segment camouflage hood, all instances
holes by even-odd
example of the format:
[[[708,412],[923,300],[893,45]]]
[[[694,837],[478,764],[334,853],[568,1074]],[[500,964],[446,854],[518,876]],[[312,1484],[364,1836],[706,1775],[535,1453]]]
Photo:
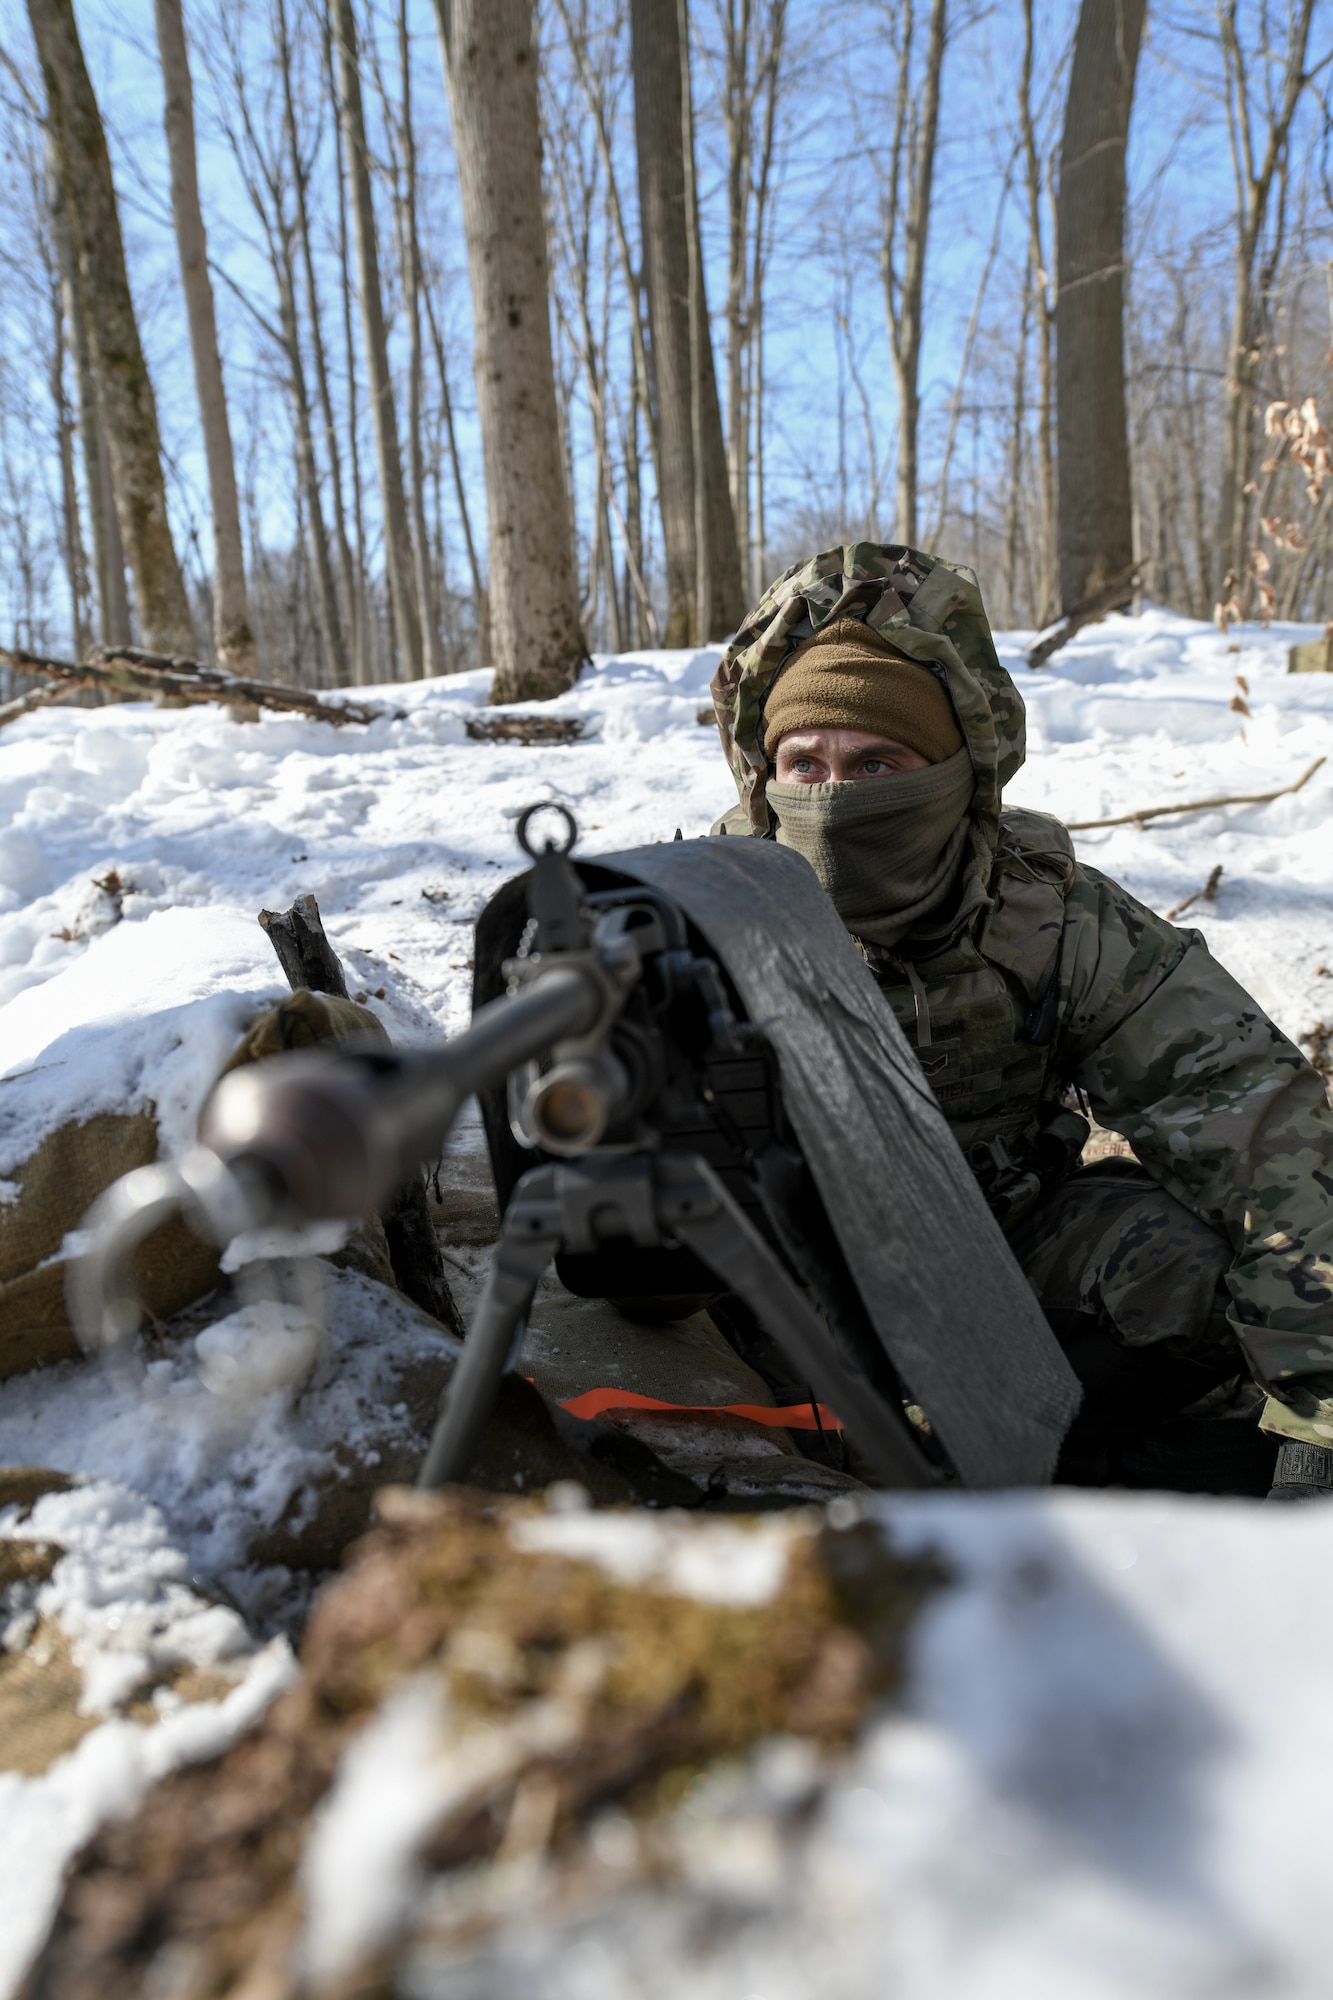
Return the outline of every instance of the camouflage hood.
[[[1002,789],[1025,760],[1025,710],[1013,681],[998,659],[975,575],[970,569],[903,546],[857,543],[829,549],[789,569],[770,586],[729,645],[712,681],[712,694],[723,744],[752,832],[763,835],[771,828],[765,788],[770,769],[763,748],[763,708],[771,686],[798,645],[833,619],[856,615],[944,681],[977,776],[973,812],[992,851],[997,844]]]

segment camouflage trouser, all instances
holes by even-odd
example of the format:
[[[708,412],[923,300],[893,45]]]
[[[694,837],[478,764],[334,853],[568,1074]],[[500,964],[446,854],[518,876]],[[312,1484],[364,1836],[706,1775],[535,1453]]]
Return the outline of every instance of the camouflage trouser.
[[[1144,1438],[1163,1431],[1200,1399],[1248,1371],[1225,1315],[1230,1298],[1223,1280],[1233,1258],[1229,1242],[1169,1194],[1135,1162],[1115,1159],[1079,1171],[1060,1185],[1010,1232],[1011,1246],[1084,1388],[1084,1401],[1062,1460],[1062,1476],[1094,1483],[1177,1484],[1148,1470],[1136,1478],[1127,1456]],[[1268,1442],[1252,1447],[1261,1456],[1269,1453]]]

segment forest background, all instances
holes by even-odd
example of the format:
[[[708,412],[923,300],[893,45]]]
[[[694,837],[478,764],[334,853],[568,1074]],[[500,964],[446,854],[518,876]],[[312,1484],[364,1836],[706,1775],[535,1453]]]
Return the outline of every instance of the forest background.
[[[493,16],[530,18],[537,73],[557,430],[579,627],[594,650],[694,641],[726,631],[784,564],[842,539],[907,540],[975,566],[996,624],[1041,627],[1070,605],[1059,562],[1060,455],[1056,382],[1061,297],[1057,222],[1078,0],[541,0],[534,14],[506,0]],[[486,479],[473,367],[476,326],[439,23],[451,10],[430,0],[185,0],[200,196],[223,369],[256,674],[307,688],[460,670],[490,656]],[[1333,328],[1333,169],[1328,0],[1149,5],[1132,90],[1124,216],[1123,324],[1134,588],[1193,616],[1328,619],[1333,536],[1327,413]],[[11,646],[69,655],[146,636],[126,567],[70,273],[44,84],[23,5],[0,5],[0,634]],[[159,19],[152,0],[78,0],[77,27],[110,152],[130,287],[156,409],[171,538],[184,574],[196,658],[215,658],[213,512],[171,199]],[[699,575],[700,603],[671,571],[661,463],[673,417],[645,280],[644,229],[664,104],[700,221],[685,232],[690,310],[707,326],[724,460],[697,478],[699,548],[718,539],[708,507],[725,482],[741,598]],[[674,106],[645,69],[644,34],[686,30]],[[375,316],[382,318],[396,474],[375,421]],[[686,411],[698,464],[708,464],[698,350]],[[360,193],[368,193],[380,298],[368,301]],[[350,94],[360,95],[364,155],[349,119]],[[455,0],[457,24],[489,12]]]

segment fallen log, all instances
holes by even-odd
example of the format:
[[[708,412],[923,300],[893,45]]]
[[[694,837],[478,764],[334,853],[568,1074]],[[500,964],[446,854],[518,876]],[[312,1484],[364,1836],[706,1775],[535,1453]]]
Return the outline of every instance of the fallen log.
[[[327,703],[309,691],[236,677],[199,662],[154,653],[133,647],[97,647],[81,664],[23,650],[0,646],[0,662],[21,673],[41,676],[71,691],[81,687],[104,687],[129,696],[167,697],[189,704],[212,702],[240,708],[248,705],[298,714],[339,727],[351,722],[365,724],[400,712],[353,701]]]
[[[1224,795],[1172,805],[1156,806],[1092,822],[1065,822],[1069,831],[1095,830],[1130,824],[1140,825],[1147,821],[1166,816],[1214,809],[1235,804],[1267,803],[1299,791],[1326,761],[1324,755],[1313,761],[1300,778],[1291,784],[1260,794],[1238,795]]]
[[[381,1207],[380,1218],[396,1283],[405,1296],[462,1340],[467,1331],[448,1282],[430,1213],[424,1181],[418,1171],[403,1180]],[[338,956],[324,931],[315,897],[305,893],[284,913],[261,910],[258,920],[267,935],[290,986],[348,998],[347,982]]]
[[[72,686],[58,684],[35,688],[0,705],[0,727],[44,706],[59,704],[71,699],[78,690]]]
[[[465,718],[465,731],[469,738],[481,741],[515,743],[525,746],[571,743],[580,739],[584,731],[584,721],[581,717],[510,714],[494,716],[469,716]]]
[[[1027,655],[1026,665],[1031,669],[1039,669],[1087,624],[1097,621],[1109,611],[1120,608],[1129,601],[1138,585],[1138,565],[1134,563],[1099,589],[1078,602],[1038,639]]]

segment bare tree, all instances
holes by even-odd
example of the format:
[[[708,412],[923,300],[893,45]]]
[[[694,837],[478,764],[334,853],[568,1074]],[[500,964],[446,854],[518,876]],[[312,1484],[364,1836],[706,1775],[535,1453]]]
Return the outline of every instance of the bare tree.
[[[668,0],[631,0],[630,11],[641,234],[652,346],[652,371],[658,445],[658,487],[666,556],[668,604],[666,644],[681,645],[729,635],[743,614],[744,604],[700,254],[689,95],[687,88],[688,45],[682,35],[679,8]]]
[[[417,596],[427,670],[433,675],[445,671],[430,568],[430,545],[426,518],[423,438],[424,351],[422,334],[421,257],[418,227],[417,153],[412,107],[410,45],[408,29],[407,0],[399,0],[397,22],[400,72],[401,168],[397,213],[409,347],[408,396],[408,456]]]
[[[218,666],[240,677],[253,677],[257,671],[257,654],[250,622],[235,468],[198,181],[192,90],[181,0],[154,0],[155,23],[165,94],[164,120],[171,174],[171,207],[189,330],[190,346],[206,461],[214,542],[213,621]]]
[[[1125,155],[1146,0],[1080,0],[1061,151],[1057,217],[1059,285],[1057,308],[1058,542],[1061,601],[1066,611],[1123,578],[1128,602],[1134,549],[1124,362]]]
[[[341,458],[323,328],[309,211],[309,164],[299,141],[291,43],[284,0],[275,0],[275,40],[283,92],[283,118],[294,198],[294,219],[299,238],[310,329],[312,363],[322,419],[329,476],[333,534],[343,591],[343,619],[332,664],[338,678],[350,670],[360,682],[366,677],[356,671],[355,649],[359,618],[358,582],[347,532]],[[353,658],[349,661],[343,633],[352,635]]]
[[[102,121],[83,57],[71,0],[28,0],[28,12],[46,92],[50,132],[75,248],[77,284],[81,292],[109,453],[115,506],[134,581],[136,610],[145,643],[151,650],[190,657],[195,648],[185,583],[171,537],[155,398],[142,351],[127,275],[118,209]]]
[[[574,683],[586,656],[572,543],[571,514],[560,435],[551,338],[547,249],[542,200],[542,158],[531,0],[436,0],[467,241],[474,318],[474,365],[486,476],[492,649],[496,668],[493,701],[550,698]]]
[[[342,121],[351,191],[360,298],[385,531],[385,561],[403,677],[417,680],[423,672],[422,637],[414,583],[414,554],[404,490],[397,418],[389,361],[372,190],[358,56],[358,42],[352,0],[333,0]]]
[[[1028,258],[1024,326],[1035,322],[1037,365],[1037,451],[1039,504],[1034,571],[1038,581],[1034,622],[1044,626],[1054,612],[1054,554],[1056,511],[1054,419],[1054,367],[1055,291],[1043,224],[1044,171],[1033,106],[1034,33],[1033,0],[1022,0],[1024,25],[1018,101],[1020,142],[1023,156],[1028,242]]]
[[[1228,128],[1236,193],[1232,317],[1227,369],[1226,437],[1218,520],[1218,584],[1228,572],[1239,581],[1245,576],[1250,537],[1246,490],[1256,421],[1256,388],[1271,297],[1284,244],[1288,171],[1287,143],[1299,101],[1310,79],[1305,66],[1315,0],[1291,0],[1285,50],[1272,47],[1270,9],[1260,10],[1259,45],[1251,57],[1244,45],[1238,24],[1236,0],[1217,0],[1217,16],[1225,69]],[[1262,120],[1266,127],[1257,145],[1256,125]]]
[[[54,411],[61,480],[62,541],[71,608],[71,626],[76,656],[82,660],[93,643],[89,611],[89,581],[79,508],[74,445],[76,426],[65,391],[67,288],[64,282],[60,236],[69,234],[64,227],[63,200],[48,138],[44,194],[47,228],[39,232],[46,289],[50,304],[49,388]]]
[[[727,142],[728,286],[726,312],[727,342],[727,452],[733,509],[746,586],[754,595],[762,591],[762,497],[752,491],[752,475],[762,463],[762,323],[766,236],[774,160],[776,113],[786,22],[786,0],[721,0],[719,11],[723,40],[722,110]]]
[[[890,17],[890,48],[896,77],[891,118],[880,261],[898,406],[895,538],[912,545],[917,539],[919,492],[918,437],[920,410],[919,373],[924,321],[924,287],[937,147],[942,74],[947,40],[947,0],[930,0],[925,52],[918,69],[912,52],[920,24],[918,0],[897,0]]]

